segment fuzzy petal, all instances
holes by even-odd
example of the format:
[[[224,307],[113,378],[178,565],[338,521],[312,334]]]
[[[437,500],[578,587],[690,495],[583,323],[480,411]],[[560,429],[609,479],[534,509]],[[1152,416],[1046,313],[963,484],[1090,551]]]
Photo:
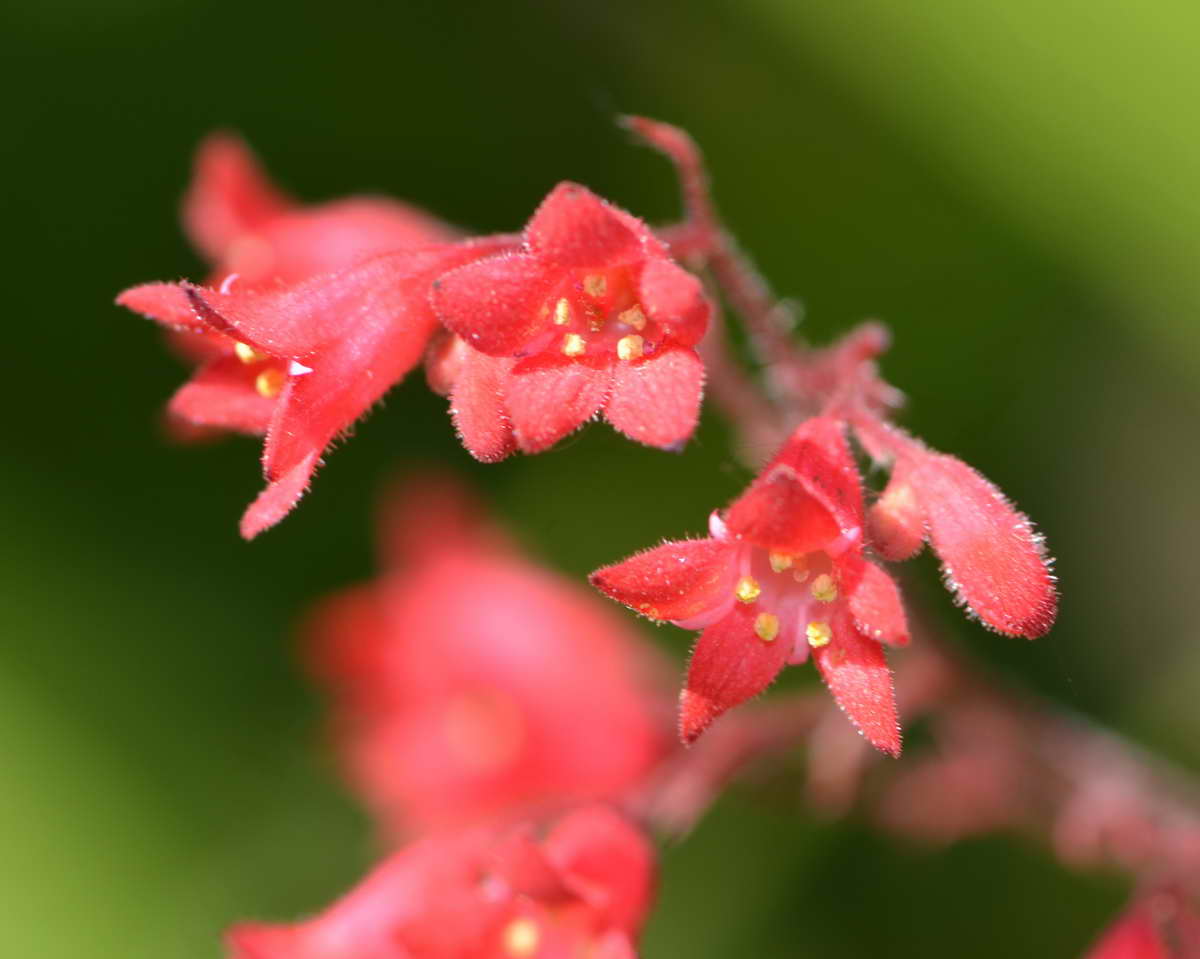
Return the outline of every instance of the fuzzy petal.
[[[641,232],[649,232],[639,221],[612,206],[584,187],[570,182],[563,182],[556,186],[544,200],[528,224],[524,235],[531,253],[556,267],[602,268],[631,261],[642,253]]]
[[[668,349],[635,362],[619,362],[615,365],[612,395],[605,409],[605,417],[618,430],[630,438],[650,446],[674,449],[689,439],[697,426],[704,379],[704,367],[698,355],[689,348]]]
[[[714,539],[671,541],[637,554],[622,562],[595,571],[590,578],[592,584],[610,597],[651,618],[663,621],[690,619],[722,604],[732,589],[735,576],[736,548]]]
[[[551,323],[547,303],[562,277],[537,258],[520,253],[486,258],[446,273],[435,282],[432,297],[434,309],[442,323],[474,348],[490,355],[507,356],[516,354]]]
[[[271,482],[244,513],[240,526],[241,535],[247,540],[252,539],[264,530],[278,523],[296,504],[306,491],[318,461],[319,454],[319,450],[310,453],[279,479]]]
[[[945,578],[949,587],[985,624],[1002,633],[1033,638],[1049,631],[1057,613],[1057,595],[1042,544],[1027,516],[1017,511],[994,485],[962,461],[944,454],[929,454],[918,463],[912,482],[928,520],[931,544],[942,561]]]
[[[130,288],[119,294],[116,300],[117,304],[156,321],[169,328],[197,332],[208,332],[209,328],[203,322],[179,284],[169,283],[147,283]]]
[[[733,533],[759,546],[795,553],[803,553],[823,548],[844,532],[861,529],[863,519],[858,473],[839,425],[833,420],[823,417],[808,420],[799,427],[771,463],[729,510],[725,521]]]
[[[854,725],[877,749],[895,756],[900,755],[901,741],[892,675],[880,644],[859,634],[849,615],[843,613],[832,620],[833,638],[829,644],[813,650],[813,658],[822,677],[838,705]]]
[[[705,333],[711,313],[711,307],[697,278],[666,258],[653,258],[648,260],[642,272],[639,285],[639,298],[648,316],[669,330],[673,341],[689,346],[698,343]]]
[[[912,466],[906,459],[896,463],[883,494],[868,510],[867,521],[870,545],[880,557],[889,561],[902,561],[913,557],[922,547],[925,537],[925,514],[917,499],[917,495],[911,484]]]
[[[909,644],[909,631],[899,589],[889,575],[873,563],[866,562],[861,565],[860,578],[849,598],[849,607],[856,627],[865,637],[896,646]]]
[[[216,427],[256,435],[266,432],[276,405],[276,399],[261,396],[255,388],[255,379],[262,366],[258,364],[249,366],[233,356],[222,356],[204,366],[174,394],[168,406],[169,413],[195,425]]]
[[[610,366],[564,357],[544,355],[519,362],[509,375],[505,390],[508,409],[517,443],[521,450],[527,453],[536,453],[547,449],[595,415],[607,401],[612,381]]]
[[[291,201],[270,182],[245,142],[230,133],[216,133],[205,139],[197,151],[192,182],[184,201],[183,212],[184,225],[194,245],[211,260],[222,259],[236,240],[289,209]]]
[[[462,361],[450,394],[450,410],[455,428],[465,448],[477,459],[483,462],[495,462],[503,459],[516,450],[516,443],[504,402],[504,388],[513,362],[506,358],[493,357],[469,348],[464,348]]]
[[[754,625],[759,611],[756,606],[738,604],[730,614],[704,631],[697,644],[690,663],[686,683],[680,699],[679,728],[682,741],[690,745],[721,714],[761,693],[775,678],[786,662],[790,653],[789,644],[779,640],[764,642],[755,634]]]

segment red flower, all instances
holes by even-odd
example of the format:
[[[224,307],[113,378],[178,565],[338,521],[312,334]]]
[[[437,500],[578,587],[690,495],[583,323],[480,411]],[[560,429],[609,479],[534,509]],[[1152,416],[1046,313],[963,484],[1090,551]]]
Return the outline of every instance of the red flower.
[[[804,662],[811,652],[822,677],[844,712],[875,747],[898,755],[900,742],[892,679],[880,644],[907,644],[908,632],[898,592],[890,577],[862,556],[864,518],[858,474],[838,421],[825,417],[803,423],[768,467],[722,517],[713,513],[710,539],[670,542],[593,573],[592,582],[604,592],[648,617],[688,628],[704,628],[693,655],[680,705],[680,729],[684,741],[691,742],[720,714],[763,691],[786,664]]]
[[[1200,916],[1181,893],[1172,889],[1164,889],[1144,896],[1133,904],[1106,932],[1087,954],[1086,959],[1194,959],[1200,955]]]
[[[219,263],[212,281],[220,292],[202,291],[187,284],[147,284],[122,292],[117,302],[183,332],[184,349],[204,363],[170,401],[169,411],[190,423],[268,436],[262,462],[270,485],[243,517],[242,532],[248,538],[281,519],[302,495],[325,447],[418,362],[437,323],[426,301],[431,278],[454,266],[508,247],[508,240],[449,243],[450,229],[405,205],[381,198],[360,198],[296,209],[266,182],[241,142],[217,136],[200,148],[195,179],[185,204],[185,222],[197,246]],[[382,252],[408,250],[372,259]]]
[[[626,625],[587,592],[523,559],[478,513],[478,507],[445,479],[414,487],[390,509],[385,544],[390,570],[376,581],[333,598],[323,606],[313,627],[315,672],[334,687],[336,727],[349,774],[389,831],[447,828],[595,799],[618,799],[637,786],[666,746],[658,720],[659,702],[641,674],[643,649]]]
[[[651,901],[654,878],[654,853],[648,841],[630,824],[605,807],[582,808],[563,819],[539,842],[530,826],[502,834],[485,831],[423,840],[390,857],[344,898],[315,918],[293,925],[243,924],[228,933],[232,959],[565,959],[586,954],[597,959],[635,959],[634,942]]]
[[[484,461],[501,459],[517,448],[530,453],[545,450],[599,412],[624,435],[649,445],[671,449],[686,441],[696,426],[703,382],[703,366],[693,347],[704,334],[710,310],[698,280],[675,264],[644,223],[573,183],[562,183],[548,195],[525,228],[521,250],[471,263],[439,279],[432,299],[440,319],[462,342],[446,350],[457,355],[449,393],[456,425],[468,450]]]

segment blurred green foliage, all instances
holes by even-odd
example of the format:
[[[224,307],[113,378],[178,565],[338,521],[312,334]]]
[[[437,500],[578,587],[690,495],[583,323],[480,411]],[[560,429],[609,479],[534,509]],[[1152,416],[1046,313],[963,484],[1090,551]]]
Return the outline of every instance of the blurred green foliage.
[[[371,572],[370,507],[384,476],[435,460],[471,476],[537,554],[577,574],[667,535],[693,531],[746,480],[714,416],[682,458],[633,447],[595,426],[551,454],[481,469],[456,446],[441,402],[410,381],[335,454],[297,515],[250,547],[236,540],[235,518],[258,487],[255,446],[243,440],[187,449],[165,443],[156,418],[182,373],[151,326],[110,306],[117,289],[137,281],[203,274],[177,229],[176,208],[196,139],[218,124],[243,131],[287,188],[313,199],[364,190],[390,191],[479,230],[514,229],[557,179],[575,178],[653,221],[676,212],[675,186],[663,161],[628,145],[612,114],[638,110],[688,126],[708,152],[722,211],[782,295],[804,298],[807,334],[822,342],[866,315],[882,316],[897,334],[884,370],[911,398],[906,424],[982,468],[1041,523],[1060,559],[1065,601],[1059,628],[1034,645],[988,636],[956,616],[926,559],[912,569],[914,591],[971,653],[1195,766],[1200,660],[1192,647],[1197,451],[1198,132],[1190,111],[1200,71],[1190,46],[1199,13],[1189,4],[980,2],[658,2],[488,4],[15,0],[0,8],[0,78],[7,92],[2,157],[9,327],[0,389],[9,411],[0,497],[5,544],[0,573],[0,752],[8,767],[0,799],[0,941],[13,956],[178,959],[217,955],[220,929],[239,916],[287,917],[320,906],[351,882],[374,856],[367,826],[318,749],[320,708],[293,661],[292,628],[311,598]],[[648,933],[646,956],[1075,956],[1125,893],[1112,878],[1067,874],[1042,851],[997,838],[945,852],[899,847],[859,825],[814,822],[792,796],[731,795],[689,840],[666,849],[663,903]],[[682,656],[684,635],[666,629],[652,635]]]

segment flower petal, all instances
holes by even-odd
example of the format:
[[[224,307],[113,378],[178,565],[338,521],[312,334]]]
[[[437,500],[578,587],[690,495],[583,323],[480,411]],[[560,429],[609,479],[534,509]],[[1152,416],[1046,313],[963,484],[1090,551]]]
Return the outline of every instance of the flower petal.
[[[817,417],[801,424],[766,469],[731,507],[726,518],[727,525],[733,533],[759,546],[795,553],[804,553],[823,548],[842,534],[861,529],[863,520],[858,471],[848,449],[840,424],[828,417]]]
[[[756,635],[754,625],[759,610],[753,605],[738,604],[728,616],[706,629],[699,638],[690,663],[686,683],[680,699],[679,728],[683,742],[690,745],[722,713],[761,693],[775,678],[787,661],[790,651],[789,644],[779,640],[765,642]]]
[[[485,258],[453,270],[438,278],[433,286],[432,303],[440,321],[475,349],[496,356],[513,355],[551,324],[547,304],[561,277],[537,258],[522,254],[511,254]]]
[[[911,482],[928,520],[931,544],[943,563],[944,578],[957,599],[968,606],[985,624],[1002,633],[1033,638],[1046,633],[1053,624],[1057,610],[1057,596],[1042,542],[1027,517],[1015,509],[994,485],[962,461],[944,454],[927,454],[918,463]]]
[[[117,304],[156,321],[172,329],[209,333],[209,327],[201,320],[180,284],[168,283],[148,283],[132,287],[122,292],[116,299]]]
[[[261,364],[247,365],[234,356],[221,356],[199,369],[188,382],[177,391],[169,402],[168,411],[192,424],[216,427],[256,435],[266,432],[276,405],[276,398],[262,396],[255,388],[255,379],[262,368]]]
[[[240,525],[241,535],[247,540],[252,539],[264,530],[278,523],[296,504],[306,491],[318,461],[320,450],[311,452],[282,476],[269,484],[244,513]]]
[[[655,852],[646,837],[621,816],[607,806],[591,805],[580,809],[563,818],[548,834],[543,844],[546,858],[554,864],[579,897],[591,906],[602,926],[635,934],[640,927],[652,902],[655,873]]]
[[[711,313],[711,306],[698,279],[668,259],[655,257],[648,260],[642,271],[639,284],[639,299],[647,315],[667,329],[675,342],[689,346],[698,343],[705,333]]]
[[[467,347],[462,351],[461,364],[450,392],[450,412],[459,438],[469,453],[481,462],[494,462],[504,459],[516,449],[516,443],[504,402],[504,389],[513,361],[507,358],[493,357]]]
[[[618,210],[584,187],[570,182],[564,182],[557,185],[543,201],[527,225],[524,234],[530,252],[545,263],[558,267],[598,268],[630,262],[643,253],[642,233],[650,233],[643,224],[628,214]]]
[[[813,658],[822,677],[838,705],[854,725],[875,748],[895,756],[900,754],[901,742],[892,675],[880,644],[859,634],[849,616],[843,612],[832,619],[833,639],[828,644],[813,650]]]
[[[873,563],[865,562],[861,565],[860,577],[849,598],[849,607],[856,627],[865,637],[896,646],[908,645],[909,632],[900,592],[893,579],[885,572]]]
[[[197,152],[192,182],[184,201],[183,212],[184,226],[195,247],[211,260],[220,260],[241,236],[256,229],[291,207],[291,201],[268,180],[250,149],[239,137],[228,133],[215,133],[204,139]]]
[[[505,388],[506,402],[518,446],[526,453],[536,453],[547,449],[595,415],[607,402],[612,380],[611,368],[606,365],[572,358],[544,355],[520,361],[508,376]]]
[[[911,484],[912,464],[906,459],[897,460],[882,496],[868,509],[867,518],[870,544],[881,558],[891,561],[906,561],[920,551],[925,539],[925,514],[917,499],[917,495]]]
[[[633,440],[655,447],[674,448],[687,441],[695,430],[698,420],[704,381],[704,367],[698,355],[689,348],[667,349],[634,362],[619,361],[614,368],[612,396],[605,408],[605,418],[618,430]]]
[[[700,539],[668,542],[635,555],[620,563],[601,568],[590,575],[590,582],[605,594],[650,618],[663,621],[690,619],[722,604],[731,592],[735,575],[736,548],[714,539]]]

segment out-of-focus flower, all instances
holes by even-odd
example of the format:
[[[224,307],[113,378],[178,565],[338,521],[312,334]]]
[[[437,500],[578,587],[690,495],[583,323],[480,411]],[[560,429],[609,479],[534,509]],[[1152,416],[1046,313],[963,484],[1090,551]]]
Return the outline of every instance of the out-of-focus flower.
[[[482,830],[421,840],[393,855],[341,900],[316,917],[294,925],[243,924],[228,934],[232,959],[573,959],[584,955],[598,959],[634,959],[636,938],[654,894],[654,851],[645,837],[625,820],[604,806],[589,806],[565,816],[540,842],[528,825],[507,831]]]
[[[439,360],[454,367],[451,374],[440,372],[433,378],[447,383],[455,422],[466,448],[482,461],[500,460],[517,448],[532,454],[546,449],[598,413],[628,437],[651,446],[674,448],[686,441],[696,427],[703,383],[703,367],[694,347],[705,331],[711,310],[697,279],[675,264],[645,224],[578,185],[563,182],[549,194],[526,226],[520,251],[480,260],[438,279],[432,299],[440,319],[460,339],[444,346]]]
[[[1178,889],[1168,888],[1153,891],[1139,897],[1114,923],[1086,955],[1085,959],[1197,959],[1200,955],[1200,917],[1194,907]]]
[[[802,424],[777,456],[723,517],[713,513],[710,539],[670,542],[593,573],[592,582],[604,592],[647,617],[703,632],[694,651],[680,705],[680,730],[684,741],[693,741],[721,713],[761,692],[787,663],[803,663],[811,652],[822,677],[846,715],[877,748],[898,755],[900,743],[892,680],[880,643],[903,645],[909,638],[898,591],[886,573],[862,557],[863,510],[857,470],[838,422],[818,417]]]
[[[389,510],[384,537],[386,572],[373,582],[332,598],[319,610],[311,627],[313,670],[334,689],[335,732],[351,778],[389,832],[442,828],[556,808],[587,800],[621,798],[637,786],[667,745],[661,721],[666,705],[644,671],[646,652],[628,627],[585,590],[529,562],[478,514],[478,507],[455,484],[430,479],[409,489]]]

